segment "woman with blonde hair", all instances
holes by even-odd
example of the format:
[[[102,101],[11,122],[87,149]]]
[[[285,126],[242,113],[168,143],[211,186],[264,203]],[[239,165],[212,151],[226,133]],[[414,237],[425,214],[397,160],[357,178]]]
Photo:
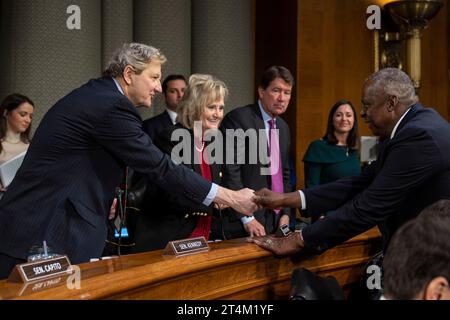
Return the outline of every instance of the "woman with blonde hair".
[[[206,179],[220,185],[221,175],[221,164],[212,163],[207,151],[209,133],[217,132],[224,115],[224,102],[228,94],[228,90],[224,82],[210,75],[204,74],[193,74],[189,79],[189,83],[177,110],[177,123],[161,132],[154,141],[155,145],[168,155],[172,155],[174,148],[180,143],[189,147],[181,151],[174,160],[180,162]],[[133,241],[135,245],[131,251],[139,252],[164,248],[169,241],[188,238],[204,236],[206,240],[227,239],[227,227],[225,221],[230,222],[227,217],[230,213],[226,210],[219,210],[213,206],[199,205],[183,197],[170,193],[167,188],[163,189],[156,186],[149,181],[143,205],[140,209],[140,213],[135,216]]]

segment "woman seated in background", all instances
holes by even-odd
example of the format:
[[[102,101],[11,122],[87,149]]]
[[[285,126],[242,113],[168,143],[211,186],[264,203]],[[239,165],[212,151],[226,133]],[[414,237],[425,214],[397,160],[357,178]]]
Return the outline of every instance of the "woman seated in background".
[[[327,130],[324,136],[320,139],[314,141],[310,144],[304,157],[305,188],[306,188],[334,181],[344,177],[359,175],[361,171],[359,152],[358,124],[355,110],[351,102],[347,100],[339,100],[331,109],[328,118]]]
[[[307,188],[334,181],[344,177],[359,175],[361,171],[359,152],[359,147],[358,124],[355,110],[351,102],[347,100],[338,100],[331,109],[328,116],[327,130],[324,136],[320,139],[313,141],[309,146],[305,154],[304,159],[305,188]],[[302,218],[298,228],[302,228],[302,224],[307,224],[330,213],[310,213],[311,219]]]
[[[34,108],[34,103],[26,96],[19,94],[11,94],[3,100],[0,106],[0,165],[8,161],[18,155],[28,150],[30,140],[29,138]],[[6,186],[1,185],[1,180],[0,183],[0,191],[2,192],[6,191]]]
[[[177,110],[178,115],[176,124],[163,130],[156,138],[154,144],[169,156],[176,145],[175,154],[181,157],[180,161],[185,165],[206,179],[220,185],[221,168],[220,164],[210,163],[206,159],[208,155],[207,149],[208,143],[204,138],[207,130],[212,131],[218,130],[224,115],[224,101],[227,95],[227,88],[223,82],[209,75],[195,74],[190,77],[188,86],[180,103]],[[144,201],[139,213],[133,215],[130,228],[131,242],[135,243],[131,250],[133,253],[164,248],[169,241],[202,236],[207,240],[226,239],[226,227],[223,223],[225,215],[231,214],[226,210],[220,211],[212,206],[199,205],[179,195],[172,194],[168,191],[154,186],[151,181],[147,181],[147,189],[144,197]],[[188,149],[183,151],[188,153],[179,152],[178,147],[185,143],[187,138],[188,143]],[[198,130],[204,135],[199,136]],[[195,163],[193,157],[198,157]],[[172,141],[173,133],[176,138]],[[183,136],[180,140],[179,133]]]

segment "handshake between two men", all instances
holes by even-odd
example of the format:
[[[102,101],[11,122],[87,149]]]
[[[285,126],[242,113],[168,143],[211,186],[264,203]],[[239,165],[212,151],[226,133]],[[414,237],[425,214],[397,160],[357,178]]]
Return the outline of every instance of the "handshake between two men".
[[[297,208],[301,207],[301,201],[299,193],[297,191],[289,193],[280,193],[274,192],[266,188],[261,189],[255,192],[247,187],[238,191],[233,191],[220,187],[215,201],[218,205],[231,207],[237,211],[249,216],[253,215],[253,212],[261,208],[266,208],[275,209],[285,207]],[[252,242],[263,248],[272,252],[277,255],[289,255],[301,251],[304,245],[301,233],[294,232],[285,237],[278,237],[274,235],[270,235],[254,237],[249,238],[248,242]]]

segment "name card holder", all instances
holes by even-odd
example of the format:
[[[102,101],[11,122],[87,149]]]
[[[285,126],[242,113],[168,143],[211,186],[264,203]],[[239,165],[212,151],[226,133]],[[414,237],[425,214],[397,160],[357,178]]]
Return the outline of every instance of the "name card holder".
[[[58,257],[44,260],[40,260],[21,264],[15,266],[8,279],[9,282],[17,282],[26,283],[34,281],[37,281],[64,274],[71,273],[71,265],[69,260],[67,256],[62,256]]]
[[[210,250],[210,249],[204,237],[200,237],[185,239],[180,240],[170,241],[167,245],[164,252],[165,255],[174,255],[177,257],[202,252],[206,252]]]

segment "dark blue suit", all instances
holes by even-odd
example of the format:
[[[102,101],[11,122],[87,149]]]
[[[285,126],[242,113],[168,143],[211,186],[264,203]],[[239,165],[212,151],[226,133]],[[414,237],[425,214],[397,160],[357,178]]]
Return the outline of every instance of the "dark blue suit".
[[[165,111],[158,115],[149,119],[145,120],[142,125],[142,130],[148,134],[151,138],[153,140],[155,140],[160,132],[164,129],[173,125],[172,121],[166,109]]]
[[[0,203],[0,253],[17,258],[25,259],[30,247],[45,240],[57,253],[67,254],[73,263],[80,263],[101,255],[107,234],[106,222],[108,213],[114,196],[115,189],[121,181],[125,166],[129,166],[134,169],[145,174],[154,181],[174,193],[181,194],[199,203],[203,201],[211,188],[211,184],[183,166],[176,166],[169,157],[156,148],[149,137],[141,129],[141,119],[137,110],[127,98],[121,94],[111,78],[99,78],[91,81],[70,93],[59,101],[48,111],[37,130],[21,168]]]
[[[393,234],[402,224],[418,215],[422,209],[440,199],[450,197],[450,124],[435,111],[416,103],[401,122],[393,138],[382,143],[377,160],[365,169],[360,176],[342,179],[328,184],[304,190],[307,208],[306,212],[326,212],[338,208],[334,213],[302,229],[306,247],[317,252],[322,252],[358,234],[378,225],[383,236],[385,249]]]
[[[234,149],[225,150],[225,154],[229,153],[233,154],[234,164],[223,165],[224,173],[223,185],[232,190],[237,190],[246,187],[256,190],[271,187],[271,175],[261,175],[261,169],[268,166],[262,163],[260,158],[254,165],[249,162],[251,150],[250,143],[246,138],[245,145],[245,164],[237,164],[238,144],[234,143]],[[225,138],[227,135],[226,130],[231,129],[235,130],[240,129],[246,131],[250,129],[265,132],[265,124],[258,103],[236,108],[228,113],[222,122],[221,127]],[[279,142],[284,188],[286,192],[290,190],[289,147],[290,149],[290,131],[288,125],[281,117],[277,117],[276,124],[279,131]],[[271,233],[276,232],[280,216],[275,214],[273,210],[269,209],[261,209],[254,213],[255,218],[265,227],[266,233]],[[242,226],[240,229],[235,232],[234,237],[243,237],[248,235]],[[267,147],[267,140],[265,134],[258,137],[264,140],[259,146]],[[292,215],[289,209],[282,208],[282,214]],[[240,214],[235,218],[244,216]],[[230,142],[233,137],[229,136]]]

